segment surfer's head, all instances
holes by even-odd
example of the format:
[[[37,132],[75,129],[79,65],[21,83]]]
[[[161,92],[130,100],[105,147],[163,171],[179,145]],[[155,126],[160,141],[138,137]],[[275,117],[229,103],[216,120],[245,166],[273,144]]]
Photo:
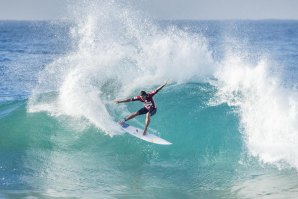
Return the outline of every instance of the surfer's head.
[[[141,91],[140,94],[141,97],[146,99],[147,97],[147,93],[145,91]]]

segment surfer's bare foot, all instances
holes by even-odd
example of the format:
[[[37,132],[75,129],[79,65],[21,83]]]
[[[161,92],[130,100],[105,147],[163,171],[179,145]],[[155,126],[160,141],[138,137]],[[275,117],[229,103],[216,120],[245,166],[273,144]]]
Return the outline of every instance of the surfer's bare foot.
[[[148,133],[145,131],[144,130],[143,135],[146,135]]]
[[[122,120],[118,122],[120,125],[124,124],[125,122],[125,120]]]

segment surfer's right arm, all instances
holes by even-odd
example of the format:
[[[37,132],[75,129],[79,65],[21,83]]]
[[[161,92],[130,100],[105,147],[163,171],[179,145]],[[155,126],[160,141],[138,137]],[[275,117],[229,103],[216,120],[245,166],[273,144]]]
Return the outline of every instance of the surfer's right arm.
[[[132,99],[130,98],[122,100],[113,100],[117,103],[123,103],[132,101]]]

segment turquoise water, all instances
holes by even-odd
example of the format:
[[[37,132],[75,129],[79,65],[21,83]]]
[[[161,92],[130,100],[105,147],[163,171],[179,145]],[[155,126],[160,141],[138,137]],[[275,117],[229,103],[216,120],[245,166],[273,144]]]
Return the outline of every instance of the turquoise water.
[[[115,136],[112,138],[103,134],[97,129],[91,125],[82,129],[76,129],[76,123],[69,118],[63,116],[58,119],[53,118],[44,113],[26,113],[26,108],[24,102],[20,102],[20,107],[9,116],[1,119],[1,126],[5,126],[2,132],[10,132],[2,135],[2,140],[6,140],[1,145],[3,162],[10,159],[9,164],[2,164],[2,172],[6,174],[2,182],[3,188],[21,189],[22,196],[33,190],[38,194],[46,189],[48,195],[59,196],[98,197],[96,196],[121,198],[142,197],[148,198],[157,197],[197,197],[198,195],[211,196],[210,190],[216,188],[220,195],[233,181],[233,171],[237,165],[241,152],[237,150],[242,148],[241,136],[237,131],[237,118],[226,105],[209,108],[204,104],[207,96],[197,96],[196,91],[205,90],[207,85],[193,84],[186,84],[179,86],[169,87],[159,96],[155,96],[158,102],[164,101],[172,95],[173,90],[187,99],[186,103],[175,107],[175,100],[171,103],[159,104],[159,111],[152,123],[151,127],[159,130],[161,136],[175,143],[168,147],[149,144],[128,135]],[[177,121],[178,113],[186,115]],[[195,110],[190,104],[200,104]],[[222,167],[228,169],[222,174]],[[133,111],[137,106],[129,108]],[[10,193],[10,189],[3,193]],[[14,195],[19,192],[13,191]],[[231,146],[229,142],[235,143]],[[140,121],[144,120],[143,116]]]
[[[135,9],[114,3],[102,3],[71,7],[77,12],[70,12],[69,21],[57,22],[28,22],[0,21],[0,75],[0,198],[7,198],[291,198],[297,198],[297,181],[298,155],[296,151],[298,130],[297,55],[298,21],[155,21],[138,13]],[[158,110],[150,125],[150,131],[173,143],[169,146],[154,145],[123,133],[114,122],[143,106],[139,102],[117,105],[112,100],[136,96],[140,90],[152,90],[166,81],[170,83],[155,96]],[[145,117],[141,116],[129,123],[143,128]]]

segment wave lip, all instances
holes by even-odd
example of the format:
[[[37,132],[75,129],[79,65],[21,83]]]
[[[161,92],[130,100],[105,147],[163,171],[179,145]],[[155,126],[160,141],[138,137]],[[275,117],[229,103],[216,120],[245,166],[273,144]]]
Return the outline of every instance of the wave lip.
[[[90,5],[76,5],[81,8],[78,12],[72,13],[75,25],[71,28],[72,42],[77,46],[76,51],[70,52],[66,55],[55,60],[42,71],[39,76],[39,83],[33,91],[30,100],[28,110],[32,112],[37,111],[46,111],[53,115],[67,115],[71,117],[84,118],[109,135],[120,134],[119,128],[115,128],[115,122],[123,112],[125,108],[114,104],[113,99],[135,95],[140,88],[152,89],[152,86],[166,81],[182,83],[210,76],[213,72],[215,64],[209,51],[207,41],[203,36],[192,34],[174,27],[170,27],[164,30],[160,28],[149,19],[142,16],[131,8],[115,2],[102,1],[98,3],[94,2]],[[36,100],[46,91],[57,92],[57,96],[49,101],[46,99],[42,101]]]
[[[261,58],[257,61],[252,62],[226,50],[226,56],[223,60],[217,61],[213,58],[207,38],[198,33],[191,33],[173,26],[169,26],[163,29],[156,25],[151,19],[144,17],[132,8],[121,3],[104,1],[74,5],[76,12],[70,13],[70,18],[74,20],[74,25],[70,28],[71,41],[77,48],[47,65],[39,76],[39,83],[33,91],[28,106],[28,111],[45,111],[55,116],[60,115],[66,115],[77,118],[83,118],[109,135],[117,135],[121,131],[115,126],[115,121],[129,113],[126,106],[118,106],[113,103],[113,99],[126,97],[135,95],[141,89],[151,89],[155,85],[167,80],[171,83],[202,82],[210,82],[217,87],[218,91],[215,97],[219,103],[226,103],[237,108],[241,123],[240,129],[246,142],[248,152],[262,161],[280,166],[285,162],[293,167],[298,168],[298,155],[294,149],[298,143],[297,136],[298,128],[297,103],[298,99],[296,90],[284,87],[281,78],[271,72],[272,68],[269,60]],[[56,96],[50,100],[38,101],[39,96],[49,91],[57,92]]]
[[[218,86],[219,90],[218,95],[219,99],[231,105],[237,107],[241,122],[241,128],[250,154],[257,157],[263,162],[277,165],[279,167],[283,167],[287,165],[298,169],[298,154],[294,147],[298,145],[298,96],[295,90],[284,87],[280,79],[276,74],[272,73],[269,67],[270,62],[265,59],[261,60],[255,65],[244,62],[240,57],[229,57],[224,63],[222,69],[217,73],[217,77],[222,84]]]

